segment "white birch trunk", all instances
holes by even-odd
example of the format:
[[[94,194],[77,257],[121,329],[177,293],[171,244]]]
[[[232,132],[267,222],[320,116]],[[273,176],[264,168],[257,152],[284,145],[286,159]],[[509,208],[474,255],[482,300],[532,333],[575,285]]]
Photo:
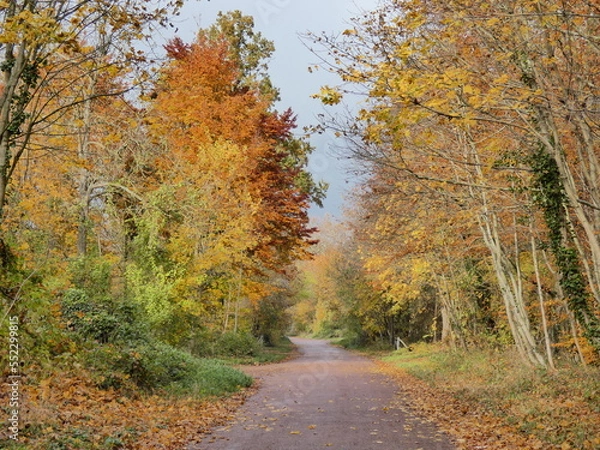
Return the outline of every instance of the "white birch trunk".
[[[510,328],[518,351],[525,360],[536,366],[546,367],[546,362],[543,356],[537,351],[535,340],[531,332],[530,322],[524,304],[522,289],[522,283],[516,266],[511,264],[502,247],[498,231],[498,222],[495,214],[488,209],[485,193],[482,193],[483,203],[482,212],[479,218],[479,222],[484,241],[492,257],[492,263],[503,299]]]

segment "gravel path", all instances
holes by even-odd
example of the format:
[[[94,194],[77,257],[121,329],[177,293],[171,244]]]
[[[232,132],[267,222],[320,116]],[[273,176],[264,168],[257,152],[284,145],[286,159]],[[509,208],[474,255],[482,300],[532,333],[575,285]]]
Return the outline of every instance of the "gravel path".
[[[260,381],[260,390],[241,407],[232,423],[215,430],[201,442],[188,447],[188,450],[307,450],[326,448],[344,450],[356,449],[443,450],[455,450],[449,438],[437,430],[434,425],[412,414],[409,406],[396,385],[383,375],[376,372],[376,366],[368,359],[329,345],[326,341],[292,338],[300,352],[300,357],[287,362],[243,369]]]

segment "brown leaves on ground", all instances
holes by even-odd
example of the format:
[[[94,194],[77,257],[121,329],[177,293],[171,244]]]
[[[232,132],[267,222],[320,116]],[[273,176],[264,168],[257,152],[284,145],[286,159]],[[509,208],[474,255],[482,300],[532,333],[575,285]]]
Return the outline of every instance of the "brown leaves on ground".
[[[441,389],[435,389],[425,382],[414,377],[402,370],[392,365],[377,361],[380,370],[394,379],[402,389],[402,394],[408,397],[407,401],[416,412],[433,420],[445,431],[454,438],[459,449],[478,450],[514,449],[525,450],[549,450],[553,448],[561,448],[549,445],[532,436],[523,433],[487,411],[481,406],[457,398]]]
[[[95,387],[91,381],[82,375],[71,374],[60,377],[54,376],[44,380],[36,386],[26,385],[23,389],[21,440],[32,450],[49,448],[53,444],[60,444],[62,448],[77,450],[103,448],[142,449],[181,449],[188,443],[197,441],[211,428],[225,423],[253,390],[248,389],[224,399],[195,400],[169,398],[157,395],[147,396],[138,395],[126,396],[114,390],[101,390]]]

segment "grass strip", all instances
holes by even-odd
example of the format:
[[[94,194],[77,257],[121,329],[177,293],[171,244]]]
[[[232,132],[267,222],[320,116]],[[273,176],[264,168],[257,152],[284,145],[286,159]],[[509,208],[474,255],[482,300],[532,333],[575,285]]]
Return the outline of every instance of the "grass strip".
[[[600,449],[600,372],[598,368],[577,366],[564,362],[558,371],[537,370],[523,364],[515,354],[478,350],[464,352],[454,351],[442,346],[419,343],[412,352],[404,350],[378,355],[381,370],[394,377],[417,410],[434,419],[448,432],[455,437],[460,448],[471,449],[475,448],[498,449],[512,448],[527,449]]]

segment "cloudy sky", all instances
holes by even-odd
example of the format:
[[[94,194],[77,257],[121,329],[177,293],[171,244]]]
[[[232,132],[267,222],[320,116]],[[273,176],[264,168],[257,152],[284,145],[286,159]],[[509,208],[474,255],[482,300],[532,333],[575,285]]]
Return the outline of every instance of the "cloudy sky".
[[[316,115],[323,112],[323,108],[318,101],[310,98],[324,84],[336,84],[336,77],[321,70],[312,74],[308,72],[308,67],[318,62],[317,57],[310,52],[301,41],[300,36],[308,31],[315,33],[339,33],[348,28],[349,19],[376,6],[377,0],[189,0],[175,24],[178,28],[177,35],[186,41],[193,40],[198,29],[210,26],[219,11],[239,10],[255,18],[255,27],[268,39],[274,41],[276,48],[275,54],[270,63],[270,70],[272,81],[280,90],[282,99],[279,109],[290,107],[297,113],[300,127],[317,123]],[[310,141],[316,149],[311,159],[309,168],[316,178],[331,183],[324,209],[316,208],[311,209],[311,215],[317,218],[326,214],[340,217],[344,193],[352,183],[352,178],[347,175],[342,163],[334,156],[331,147],[335,140],[330,135],[314,136]]]

